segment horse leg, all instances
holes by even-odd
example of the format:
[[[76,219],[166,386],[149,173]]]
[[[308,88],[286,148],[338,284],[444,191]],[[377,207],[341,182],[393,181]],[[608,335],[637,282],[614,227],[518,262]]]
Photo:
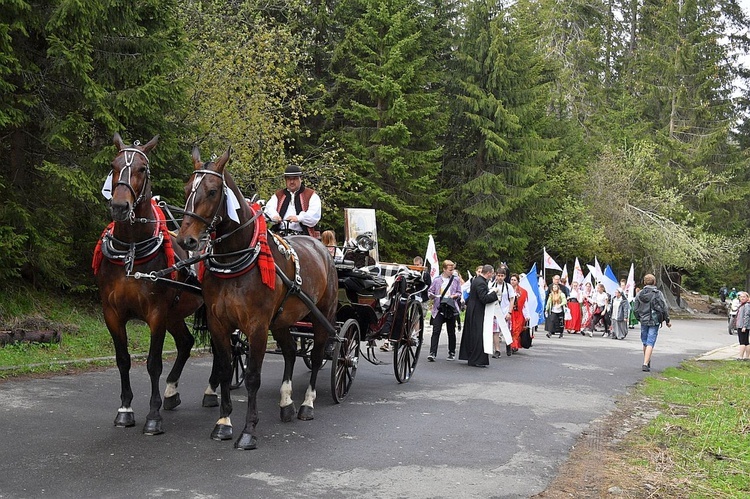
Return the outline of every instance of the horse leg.
[[[133,397],[129,374],[131,366],[131,358],[128,350],[127,341],[127,335],[125,323],[121,322],[116,312],[105,307],[104,315],[105,321],[113,341],[117,366],[119,371],[121,383],[121,404],[113,424],[118,427],[131,427],[135,425],[135,418],[131,405]]]
[[[151,383],[150,409],[142,432],[147,435],[158,435],[164,433],[162,426],[162,419],[160,412],[162,401],[159,391],[159,382],[163,369],[163,363],[162,358],[163,346],[166,333],[166,327],[163,320],[157,320],[155,324],[150,324],[151,332],[150,347],[147,362],[147,369]]]
[[[296,410],[292,397],[293,391],[292,382],[293,370],[296,359],[296,342],[290,333],[288,328],[273,331],[274,338],[281,349],[285,364],[284,369],[283,378],[280,390],[280,419],[284,422],[289,422],[293,420]]]
[[[313,324],[314,340],[313,347],[310,353],[311,365],[312,366],[309,385],[306,391],[304,400],[296,417],[301,420],[310,420],[314,419],[314,402],[316,398],[316,386],[317,376],[322,364],[326,345],[329,335],[327,331],[322,325],[315,321]],[[331,370],[335,367],[331,365]]]
[[[235,443],[234,448],[242,450],[251,450],[257,448],[257,424],[259,420],[257,406],[257,393],[261,384],[261,371],[267,344],[267,330],[264,328],[248,334],[248,340],[250,344],[250,352],[246,374],[245,383],[248,395],[245,427],[244,427],[240,436]],[[227,390],[228,388],[231,371],[226,380]]]
[[[219,403],[218,394],[215,392],[219,385],[218,364],[216,354],[216,349],[214,346],[213,340],[210,341],[211,346],[211,350],[213,353],[213,359],[211,373],[209,379],[209,384],[204,392],[202,403],[202,407],[218,407]]]
[[[225,331],[215,334],[212,330],[212,345],[214,358],[213,363],[212,370],[207,391],[213,391],[217,385],[221,387],[220,417],[217,421],[210,435],[211,439],[220,441],[232,439],[233,434],[233,430],[230,418],[232,412],[232,408],[230,384],[232,372],[231,358],[230,331]],[[204,394],[204,405],[205,407],[206,394]]]
[[[177,350],[177,356],[173,366],[166,379],[166,386],[164,394],[164,410],[172,410],[179,406],[181,402],[179,394],[177,390],[179,379],[186,363],[190,356],[191,350],[195,341],[193,337],[190,333],[183,319],[172,321],[167,328],[174,339]]]

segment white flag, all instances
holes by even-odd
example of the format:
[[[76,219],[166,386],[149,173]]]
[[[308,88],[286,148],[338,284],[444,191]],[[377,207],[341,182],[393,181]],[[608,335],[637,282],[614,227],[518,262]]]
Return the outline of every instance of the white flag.
[[[564,277],[566,282],[569,286],[571,283],[567,269],[567,262],[563,267],[561,277],[562,278]]]
[[[634,297],[635,282],[634,277],[634,265],[632,262],[631,265],[628,276],[626,282],[626,287],[625,292],[627,297],[629,301],[633,301]]]
[[[595,255],[595,262],[594,266],[595,272],[594,277],[596,281],[600,281],[602,280],[604,275],[602,271],[601,267]]]
[[[562,270],[562,269],[552,258],[546,251],[546,248],[543,249],[544,263],[544,269],[551,269]]]
[[[578,259],[576,256],[572,282],[577,282],[580,284],[579,285],[583,283],[584,279],[584,275]]]
[[[436,251],[435,244],[434,240],[432,235],[430,235],[427,249],[425,257],[425,262],[430,264],[430,276],[433,281],[439,273],[439,262]]]

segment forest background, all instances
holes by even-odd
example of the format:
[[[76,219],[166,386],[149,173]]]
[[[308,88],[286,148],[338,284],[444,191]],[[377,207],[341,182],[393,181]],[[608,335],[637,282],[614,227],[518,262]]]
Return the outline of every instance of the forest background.
[[[110,218],[100,190],[114,156],[113,133],[120,132],[127,143],[161,136],[150,162],[154,192],[173,205],[184,205],[182,188],[191,171],[190,150],[197,144],[205,158],[232,148],[230,171],[245,194],[267,198],[282,185],[281,174],[288,163],[301,164],[306,180],[324,199],[323,227],[343,236],[343,207],[363,207],[376,209],[380,258],[404,263],[425,252],[429,233],[434,235],[439,256],[454,259],[464,271],[480,263],[507,262],[513,271],[523,271],[540,260],[543,246],[561,264],[595,259],[625,273],[633,261],[638,273],[683,271],[691,288],[715,294],[721,284],[750,288],[749,214],[750,74],[740,61],[750,50],[750,21],[736,0],[518,0],[514,2],[459,0],[90,0],[0,1],[0,290],[27,283],[43,288],[88,294],[95,289],[90,265],[93,247]]]

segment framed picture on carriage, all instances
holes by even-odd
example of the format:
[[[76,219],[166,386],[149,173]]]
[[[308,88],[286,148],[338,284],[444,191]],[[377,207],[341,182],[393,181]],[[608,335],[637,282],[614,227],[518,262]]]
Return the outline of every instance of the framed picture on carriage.
[[[354,241],[358,236],[369,232],[371,237],[377,244],[377,236],[376,215],[374,209],[360,208],[344,208],[345,226],[345,241]],[[376,243],[374,248],[370,250],[369,256],[376,262],[379,262],[378,247]]]

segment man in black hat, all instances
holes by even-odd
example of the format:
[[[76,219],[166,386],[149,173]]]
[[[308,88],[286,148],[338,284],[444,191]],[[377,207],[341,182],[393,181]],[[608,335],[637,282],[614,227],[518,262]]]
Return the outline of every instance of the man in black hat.
[[[289,221],[288,228],[320,239],[320,232],[317,226],[321,216],[322,207],[320,198],[314,190],[303,185],[301,177],[303,173],[300,167],[296,165],[289,165],[284,172],[286,188],[278,190],[271,198],[266,205],[265,212],[274,223],[273,228],[278,230],[282,221]]]

